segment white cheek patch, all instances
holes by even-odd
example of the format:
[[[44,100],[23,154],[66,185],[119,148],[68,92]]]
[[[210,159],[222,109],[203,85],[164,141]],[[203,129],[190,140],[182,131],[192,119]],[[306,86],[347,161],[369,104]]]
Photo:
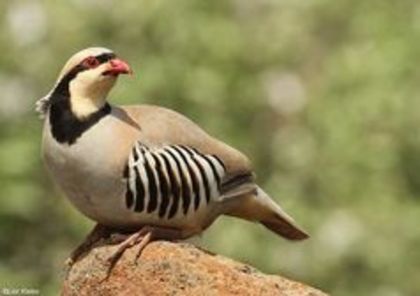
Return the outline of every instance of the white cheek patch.
[[[93,84],[97,81],[101,80],[106,77],[105,76],[101,74],[104,73],[109,67],[107,63],[103,63],[96,67],[96,68],[85,70],[77,74],[77,75],[74,80],[79,80],[84,82],[86,83]]]
[[[84,118],[97,111],[104,106],[108,92],[109,92],[115,83],[117,77],[101,75],[107,70],[107,62],[95,68],[81,72],[71,81],[69,87],[70,93],[71,109],[76,116],[80,118]]]

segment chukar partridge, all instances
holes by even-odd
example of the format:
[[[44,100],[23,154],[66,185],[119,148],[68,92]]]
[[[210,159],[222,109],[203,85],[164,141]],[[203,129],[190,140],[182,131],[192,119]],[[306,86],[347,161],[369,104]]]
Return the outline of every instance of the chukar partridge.
[[[150,105],[114,106],[107,102],[107,97],[119,75],[131,72],[129,65],[118,57],[110,49],[95,47],[83,50],[72,56],[65,65],[51,91],[37,103],[37,109],[45,118],[42,143],[43,158],[50,173],[74,206],[85,215],[98,223],[83,245],[73,253],[72,259],[76,258],[84,248],[96,239],[103,229],[121,230],[126,232],[113,259],[118,258],[126,248],[138,244],[143,247],[152,239],[184,239],[200,233],[213,223],[216,218],[223,214],[259,222],[278,235],[291,240],[301,240],[309,237],[255,182],[250,162],[242,153],[212,137],[183,115],[165,108]]]

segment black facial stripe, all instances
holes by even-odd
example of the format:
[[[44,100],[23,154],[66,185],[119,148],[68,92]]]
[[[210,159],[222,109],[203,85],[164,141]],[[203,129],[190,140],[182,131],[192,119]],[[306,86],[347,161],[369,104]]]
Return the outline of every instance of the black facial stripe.
[[[71,69],[67,74],[63,76],[57,85],[52,93],[50,98],[52,103],[54,102],[53,98],[58,95],[60,95],[65,97],[69,97],[69,85],[70,81],[74,79],[79,73],[84,71],[88,69],[81,63]],[[116,57],[117,56],[113,53],[102,53],[104,54],[97,55],[95,58],[102,64]]]
[[[117,56],[113,53],[105,53],[101,54],[94,57],[100,62],[98,63],[102,64],[109,61],[110,60],[115,58]]]
[[[65,75],[59,81],[49,97],[50,103],[51,101],[49,118],[51,127],[51,133],[56,140],[61,143],[74,144],[81,135],[105,116],[111,112],[111,108],[108,103],[101,109],[82,120],[77,118],[72,112],[71,107],[69,85],[72,80],[80,73],[88,69],[80,63],[74,67]],[[106,62],[115,57],[115,54],[111,53],[104,53],[95,57],[102,63]]]
[[[52,93],[51,98],[55,95],[69,96],[69,89],[68,89],[70,81],[76,77],[78,73],[79,73],[88,69],[84,65],[80,63],[71,69],[67,74],[63,76],[57,85]],[[101,64],[106,62],[116,57],[117,56],[113,53],[105,53],[95,56],[95,57]]]
[[[54,89],[50,97],[50,100],[52,104],[60,100],[69,98],[70,94],[69,89],[69,83],[75,78],[78,73],[84,70],[84,67],[80,65],[77,65],[65,75],[64,75]]]
[[[82,64],[84,62],[81,62],[81,63],[72,68],[60,81],[57,85],[53,92],[51,96],[52,97],[56,94],[60,94],[62,95],[69,96],[69,85],[70,81],[74,79],[79,73],[89,69]],[[116,57],[117,56],[113,53],[105,53],[98,55],[94,57],[102,64]]]

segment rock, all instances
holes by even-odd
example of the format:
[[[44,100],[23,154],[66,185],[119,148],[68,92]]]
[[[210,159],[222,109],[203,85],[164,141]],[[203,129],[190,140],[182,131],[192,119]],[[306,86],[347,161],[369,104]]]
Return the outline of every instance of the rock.
[[[221,256],[212,254],[187,243],[175,243],[163,241],[149,243],[135,264],[134,259],[136,252],[136,247],[127,250],[112,270],[109,278],[105,280],[107,268],[106,260],[115,250],[116,246],[105,245],[97,246],[82,258],[77,261],[65,279],[61,295],[67,296],[102,295],[102,296],[129,295],[163,296],[168,295],[242,295],[277,295],[294,296],[298,295],[319,296],[326,294],[309,286],[278,276],[264,274],[252,267]]]

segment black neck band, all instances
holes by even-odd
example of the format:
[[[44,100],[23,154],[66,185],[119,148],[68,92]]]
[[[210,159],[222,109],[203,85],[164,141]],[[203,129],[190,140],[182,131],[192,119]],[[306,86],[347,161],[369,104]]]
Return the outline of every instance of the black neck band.
[[[100,120],[111,112],[111,106],[107,103],[99,110],[82,119],[77,118],[71,108],[69,84],[77,75],[79,73],[88,69],[81,64],[79,64],[67,73],[58,83],[49,98],[50,102],[49,117],[52,135],[60,143],[74,144],[81,135]],[[111,53],[107,53],[96,56],[100,63],[104,63],[115,57],[115,55]]]

